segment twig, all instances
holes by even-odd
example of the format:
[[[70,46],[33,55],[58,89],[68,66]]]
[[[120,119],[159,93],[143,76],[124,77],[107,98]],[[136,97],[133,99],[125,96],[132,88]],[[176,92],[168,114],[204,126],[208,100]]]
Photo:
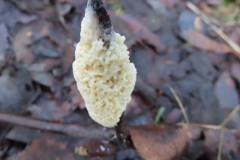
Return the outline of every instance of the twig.
[[[226,125],[233,117],[234,116],[239,112],[240,108],[240,106],[236,106],[238,107],[235,107],[228,117],[224,120],[220,126],[221,126],[220,138],[219,142],[218,151],[218,155],[217,160],[221,160],[222,146],[224,138],[224,130]]]
[[[220,134],[219,141],[218,151],[217,160],[221,160],[222,147],[224,138],[224,130],[226,126],[226,125],[233,117],[235,115],[240,111],[240,106],[238,106],[233,109],[233,110],[225,120],[219,125],[212,125],[196,124],[190,124],[178,123],[178,125],[183,126],[187,125],[188,126],[199,127],[203,128],[216,130],[220,130]]]
[[[178,123],[176,124],[180,126],[184,126],[188,125],[192,127],[197,127],[207,129],[216,130],[220,130],[221,128],[221,126],[219,125],[215,125],[201,124],[192,123],[188,124],[184,123]]]
[[[201,17],[204,22],[215,32],[230,46],[233,50],[233,52],[239,59],[240,57],[240,46],[237,44],[218,27],[212,23],[211,24],[211,20],[198,9],[197,6],[196,6],[192,3],[191,2],[187,2],[186,6],[196,14]]]
[[[187,115],[186,111],[179,97],[173,88],[170,87],[170,90],[174,96],[182,112],[184,117],[187,124],[189,124],[189,119]]]
[[[219,139],[218,151],[217,160],[221,160],[222,155],[221,157],[222,152],[222,148],[224,137],[224,128],[222,128],[220,132],[220,138],[219,136],[220,141]]]
[[[129,133],[127,128],[126,125],[124,117],[125,117],[123,113],[123,115],[121,117],[119,122],[115,128],[116,133],[118,140],[122,145],[123,143],[122,147],[126,148],[129,144],[130,143],[129,138]]]
[[[64,124],[55,122],[51,122],[43,120],[38,119],[28,118],[23,116],[0,112],[0,122],[12,125],[24,127],[29,128],[36,129],[44,131],[61,133],[64,134],[77,137],[91,138],[96,139],[106,138],[107,139],[111,138],[114,134],[114,130],[107,130],[101,127],[88,127],[71,124]]]
[[[222,122],[221,126],[223,127],[227,126],[226,125],[233,117],[234,116],[239,112],[240,108],[240,106],[238,106],[233,109],[233,110],[226,119]]]

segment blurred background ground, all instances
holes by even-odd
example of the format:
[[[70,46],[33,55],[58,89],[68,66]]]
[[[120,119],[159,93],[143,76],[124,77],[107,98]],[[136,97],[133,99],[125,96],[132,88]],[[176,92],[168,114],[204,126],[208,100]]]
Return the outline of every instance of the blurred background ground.
[[[62,134],[45,132],[37,129],[28,129],[0,122],[0,159],[7,160],[53,160],[110,159],[124,160],[157,159],[161,156],[163,160],[177,159],[188,160],[215,160],[219,151],[220,135],[223,131],[224,139],[222,139],[221,158],[225,160],[240,160],[240,137],[239,112],[232,117],[225,130],[204,129],[196,127],[193,132],[173,125],[184,121],[183,114],[176,101],[176,97],[170,92],[170,86],[174,89],[185,107],[190,123],[219,125],[239,103],[240,87],[240,62],[236,52],[212,30],[212,26],[206,23],[186,6],[187,0],[104,0],[105,5],[111,17],[115,30],[126,37],[126,43],[130,52],[130,59],[135,65],[138,72],[136,86],[132,95],[132,99],[125,114],[127,125],[140,126],[129,130],[134,146],[127,148],[105,139],[94,140],[93,138],[68,136]],[[84,102],[76,87],[72,74],[71,66],[74,58],[74,46],[79,40],[80,26],[87,0],[0,0],[0,112],[22,115],[26,117],[67,124],[77,124],[84,127],[101,127],[89,118],[85,108]],[[193,0],[189,2],[193,2],[211,21],[212,25],[216,25],[230,37],[236,44],[240,44],[240,0]],[[186,132],[191,132],[190,139]]]

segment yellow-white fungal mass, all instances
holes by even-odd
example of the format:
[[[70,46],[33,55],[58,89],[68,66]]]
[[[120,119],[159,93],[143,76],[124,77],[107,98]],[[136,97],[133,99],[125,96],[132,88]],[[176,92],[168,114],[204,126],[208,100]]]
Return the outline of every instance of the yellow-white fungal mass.
[[[110,37],[109,46],[105,45],[104,41],[101,37],[101,32],[99,28],[98,18],[97,20],[95,14],[91,7],[87,7],[84,18],[81,25],[80,42],[77,44],[75,54],[75,60],[73,63],[73,69],[74,77],[77,83],[78,88],[85,101],[86,107],[91,118],[100,124],[106,127],[114,127],[118,123],[121,116],[131,98],[131,94],[134,88],[136,80],[136,70],[134,64],[130,63],[129,58],[129,54],[127,47],[124,43],[125,37],[113,31]]]

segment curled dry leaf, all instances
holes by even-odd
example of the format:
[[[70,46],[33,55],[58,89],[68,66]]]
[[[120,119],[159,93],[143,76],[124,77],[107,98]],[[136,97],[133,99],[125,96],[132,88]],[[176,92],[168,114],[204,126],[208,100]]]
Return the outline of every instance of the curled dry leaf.
[[[143,158],[149,160],[171,160],[181,155],[185,148],[192,135],[188,128],[182,127],[181,128],[177,127],[171,127],[163,125],[146,125],[148,126],[129,127],[131,137],[135,147]]]

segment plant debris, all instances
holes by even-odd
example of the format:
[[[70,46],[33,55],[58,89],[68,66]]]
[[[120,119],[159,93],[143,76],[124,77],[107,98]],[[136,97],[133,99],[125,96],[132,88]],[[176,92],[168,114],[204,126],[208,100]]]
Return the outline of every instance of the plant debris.
[[[54,160],[77,160],[81,159],[120,160],[172,160],[176,159],[193,160],[238,160],[240,156],[240,118],[239,113],[240,91],[240,65],[238,53],[240,39],[239,14],[239,2],[231,0],[208,0],[204,1],[196,0],[189,3],[182,0],[140,0],[136,1],[122,0],[102,0],[109,17],[102,15],[98,17],[103,33],[116,32],[125,36],[131,62],[136,66],[137,72],[136,85],[131,96],[131,100],[126,109],[123,120],[117,131],[100,126],[91,119],[86,109],[86,105],[82,95],[78,92],[77,85],[73,78],[72,63],[75,57],[74,53],[76,45],[80,39],[81,23],[84,17],[87,0],[30,0],[0,0],[0,125],[0,160]],[[175,96],[171,92],[170,88],[174,88]],[[112,25],[115,29],[105,30]],[[95,10],[100,13],[101,7]],[[107,23],[110,17],[112,23]],[[96,94],[101,94],[99,90]],[[184,123],[187,119],[188,123]]]

